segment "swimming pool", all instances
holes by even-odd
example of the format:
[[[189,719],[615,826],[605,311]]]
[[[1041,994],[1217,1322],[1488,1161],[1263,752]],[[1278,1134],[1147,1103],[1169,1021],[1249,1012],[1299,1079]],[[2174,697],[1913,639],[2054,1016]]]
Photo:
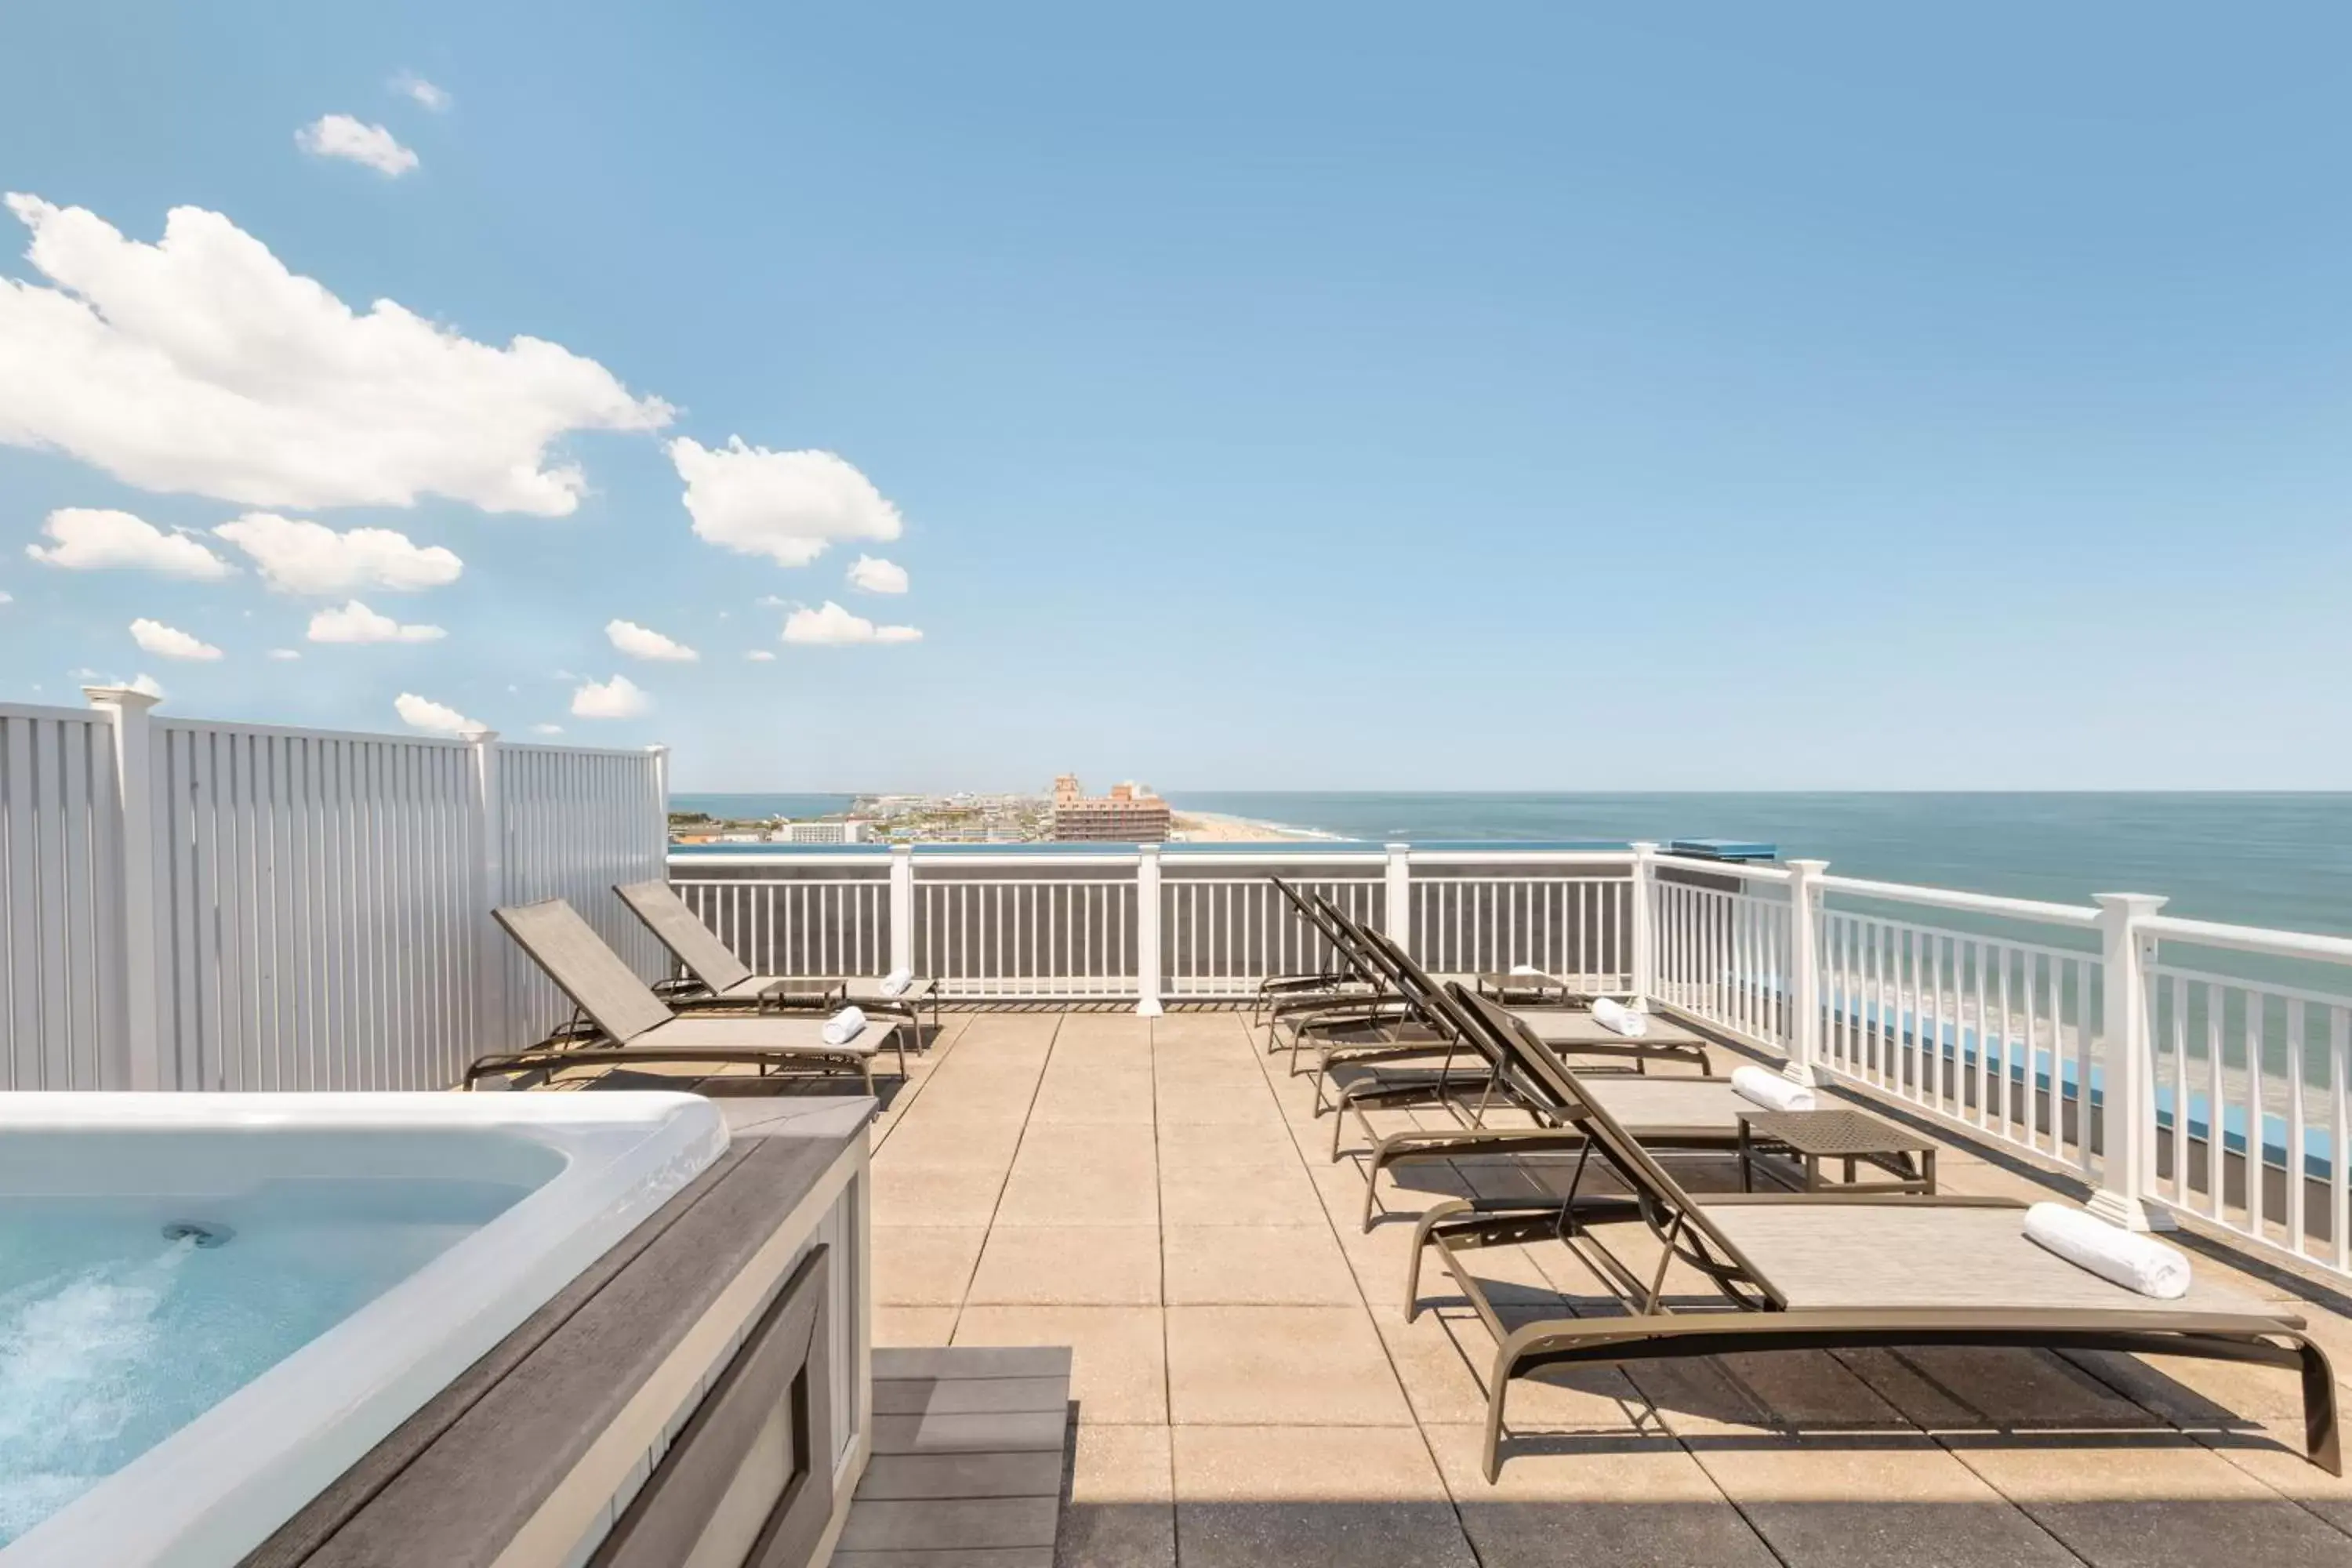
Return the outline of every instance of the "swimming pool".
[[[226,1563],[246,1552],[722,1152],[728,1136],[714,1106],[692,1095],[622,1093],[488,1096],[426,1094],[0,1094],[0,1564]]]

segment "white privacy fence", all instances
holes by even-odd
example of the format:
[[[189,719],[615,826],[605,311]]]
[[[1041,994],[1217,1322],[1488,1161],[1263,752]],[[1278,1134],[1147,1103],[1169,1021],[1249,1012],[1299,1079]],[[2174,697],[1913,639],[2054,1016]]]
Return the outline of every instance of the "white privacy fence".
[[[661,875],[667,848],[661,754],[508,746],[487,735],[466,740],[335,733],[154,716],[143,693],[93,689],[94,711],[0,706],[0,884],[6,891],[5,966],[0,966],[0,1087],[14,1089],[426,1089],[450,1084],[472,1055],[539,1038],[565,1011],[551,987],[521,973],[487,911],[496,904],[568,896],[651,978],[662,972],[646,941],[613,918],[612,882]]]

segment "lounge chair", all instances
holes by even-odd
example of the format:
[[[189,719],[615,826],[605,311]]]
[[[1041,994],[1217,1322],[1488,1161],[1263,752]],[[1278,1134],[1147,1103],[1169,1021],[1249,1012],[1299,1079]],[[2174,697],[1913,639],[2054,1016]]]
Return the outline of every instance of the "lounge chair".
[[[785,977],[755,974],[691,910],[667,881],[655,879],[614,887],[615,893],[674,956],[710,1002],[751,1005]],[[921,1044],[916,1022],[921,999],[930,1001],[934,1031],[940,1027],[939,985],[934,978],[916,975],[902,994],[892,997],[872,989],[848,989],[845,982],[845,1002],[869,1013],[880,1012],[902,1016]],[[799,996],[780,998],[785,1005],[806,1005]],[[680,998],[689,1005],[698,998]]]
[[[463,1081],[469,1089],[480,1076],[530,1068],[656,1060],[686,1062],[754,1062],[761,1067],[804,1066],[860,1072],[869,1093],[873,1087],[873,1058],[885,1044],[895,1040],[900,1076],[906,1076],[906,1047],[899,1022],[870,1017],[856,1037],[834,1043],[824,1039],[824,1018],[810,1016],[680,1016],[654,993],[564,900],[552,900],[493,910],[494,918],[593,1024],[594,1040],[555,1039],[519,1051],[485,1055],[469,1064]]]
[[[1283,1015],[1372,1000],[1380,989],[1375,978],[1363,973],[1321,927],[1319,917],[1298,889],[1279,876],[1268,878],[1271,884],[1299,917],[1314,928],[1337,967],[1321,971],[1262,977],[1253,1001],[1251,1022],[1255,1026]]]
[[[1577,1183],[1595,1153],[1624,1189],[1615,1194],[1570,1192],[1551,1199],[1444,1200],[1426,1213],[1417,1227],[1407,1282],[1406,1319],[1418,1316],[1421,1259],[1432,1246],[1499,1347],[1490,1380],[1483,1461],[1488,1481],[1497,1478],[1509,1381],[1552,1366],[1682,1358],[1774,1350],[1974,1346],[2114,1351],[2293,1367],[2300,1373],[2308,1458],[2317,1467],[2342,1474],[2333,1370],[2301,1317],[2229,1287],[2199,1280],[2181,1300],[2158,1300],[2127,1289],[2047,1251],[2022,1234],[2023,1202],[1993,1197],[1764,1194],[1689,1194],[1565,1064],[1539,1058],[1531,1062],[1564,1124],[1585,1136]],[[1570,1246],[1626,1303],[1626,1315],[1547,1320],[1510,1329],[1460,1255],[1484,1246],[1524,1243],[1551,1236]],[[1723,1298],[1699,1310],[1668,1305],[1664,1289],[1668,1266],[1678,1259],[1698,1272]],[[1640,1269],[1608,1245],[1610,1234],[1640,1225],[1660,1252],[1654,1266]]]

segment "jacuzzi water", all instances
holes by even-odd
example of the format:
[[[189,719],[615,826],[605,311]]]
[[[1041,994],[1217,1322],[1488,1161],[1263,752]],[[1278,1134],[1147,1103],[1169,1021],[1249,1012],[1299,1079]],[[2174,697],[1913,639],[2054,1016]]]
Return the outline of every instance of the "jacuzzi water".
[[[0,1544],[5,1544],[524,1197],[530,1188],[483,1181],[274,1183],[236,1201],[186,1204],[163,1197],[0,1201]],[[193,1237],[164,1240],[164,1226],[189,1223],[230,1228],[226,1239],[205,1247]]]
[[[725,1133],[711,1106],[688,1095],[0,1096],[0,1563],[232,1563],[724,1149]]]

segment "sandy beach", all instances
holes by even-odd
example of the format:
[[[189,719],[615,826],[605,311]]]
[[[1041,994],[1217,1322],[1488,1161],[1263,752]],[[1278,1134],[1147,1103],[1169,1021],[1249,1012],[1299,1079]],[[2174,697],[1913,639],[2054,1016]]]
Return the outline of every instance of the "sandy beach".
[[[1221,814],[1178,811],[1171,814],[1171,841],[1201,843],[1329,842],[1334,837]]]

